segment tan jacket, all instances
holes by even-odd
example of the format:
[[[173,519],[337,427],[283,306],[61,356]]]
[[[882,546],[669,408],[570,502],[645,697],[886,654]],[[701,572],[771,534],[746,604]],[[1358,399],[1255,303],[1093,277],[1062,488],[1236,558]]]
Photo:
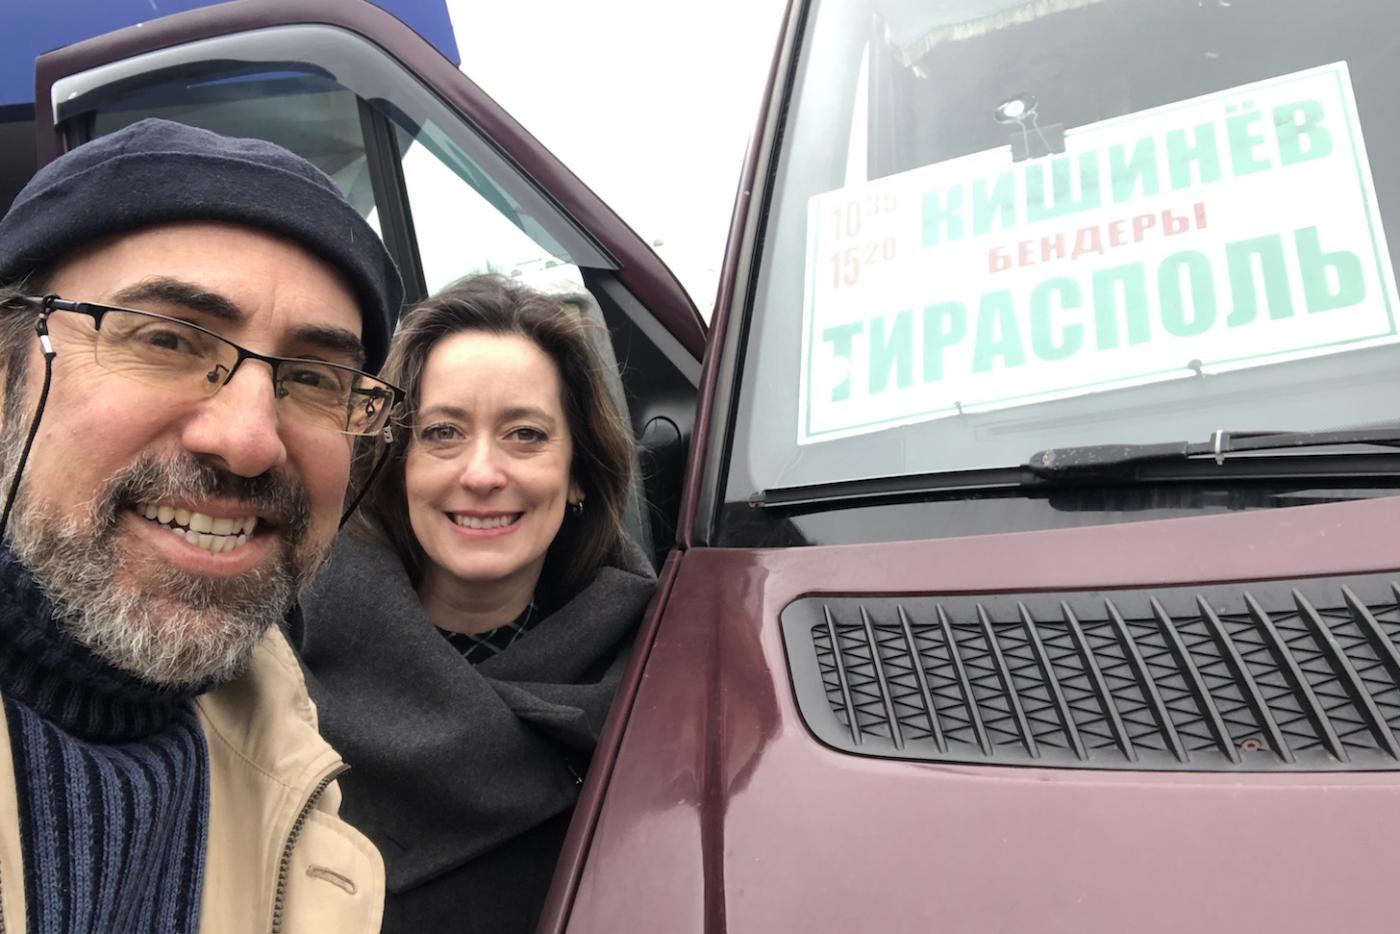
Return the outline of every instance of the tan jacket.
[[[383,863],[372,842],[339,818],[340,792],[334,777],[345,769],[341,759],[317,733],[317,719],[298,664],[281,633],[275,629],[256,647],[250,669],[242,678],[197,699],[196,708],[206,737],[210,761],[210,810],[200,932],[276,934],[373,934],[380,929],[385,891]],[[21,934],[26,928],[17,798],[6,718],[0,714],[0,934]]]

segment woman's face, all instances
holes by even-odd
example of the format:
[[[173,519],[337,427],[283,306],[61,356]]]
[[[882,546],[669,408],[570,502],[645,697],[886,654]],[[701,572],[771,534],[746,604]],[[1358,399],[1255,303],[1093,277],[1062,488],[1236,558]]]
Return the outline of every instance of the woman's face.
[[[438,583],[534,589],[548,549],[561,525],[567,504],[582,497],[571,477],[572,442],[562,405],[562,381],[554,361],[526,337],[468,332],[445,337],[430,351],[424,371],[418,412],[405,464],[405,483],[411,527],[426,556],[425,579],[436,578]]]

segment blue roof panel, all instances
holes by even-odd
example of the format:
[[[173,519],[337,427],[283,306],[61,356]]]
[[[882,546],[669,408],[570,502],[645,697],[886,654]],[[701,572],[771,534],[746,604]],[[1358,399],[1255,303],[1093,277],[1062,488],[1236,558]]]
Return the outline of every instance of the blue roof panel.
[[[219,0],[5,0],[4,27],[0,32],[0,107],[32,104],[34,91],[33,62],[39,54],[114,30],[167,15],[212,5]],[[455,63],[461,62],[445,0],[371,0],[378,6],[393,14],[412,28]]]

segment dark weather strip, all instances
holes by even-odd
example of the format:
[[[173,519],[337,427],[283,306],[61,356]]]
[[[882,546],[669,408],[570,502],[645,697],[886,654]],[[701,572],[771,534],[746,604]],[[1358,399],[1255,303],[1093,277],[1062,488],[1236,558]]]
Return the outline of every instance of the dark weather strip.
[[[1132,762],[1138,761],[1138,754],[1120,714],[1115,699],[1104,678],[1096,657],[1089,646],[1080,622],[1076,615],[1066,602],[1060,601],[1061,613],[1070,631],[1096,691],[1115,738],[1125,757]]]
[[[1148,699],[1154,718],[1178,761],[1184,763],[1189,760],[1180,736],[1160,693],[1159,689],[1141,652],[1132,635],[1126,622],[1117,608],[1111,601],[1105,601],[1106,610],[1137,677],[1139,685]]]
[[[1370,693],[1362,682],[1354,666],[1314,606],[1295,587],[1292,594],[1299,613],[1318,637],[1340,678],[1343,687],[1354,704],[1367,718],[1367,724],[1377,741],[1383,745],[1393,758],[1400,759],[1400,745],[1386,720],[1377,707]]]
[[[1060,719],[1077,757],[1080,761],[1087,761],[1088,756],[1053,664],[1044,646],[1033,617],[1024,602],[1018,602],[1018,611],[1034,650],[1037,663],[1040,668]]]
[[[946,754],[948,749],[935,704],[909,618],[903,606],[899,606],[897,612],[912,666],[914,670],[934,743],[940,753]]]
[[[1270,616],[1251,593],[1245,591],[1244,600],[1251,615],[1267,636],[1276,659],[1291,681],[1299,695],[1305,702],[1305,712],[1315,729],[1324,741],[1333,757],[1342,762],[1349,761],[1349,757],[1312,687]]]
[[[860,610],[863,631],[871,657],[872,665],[891,737],[897,749],[903,749],[905,744],[897,715],[894,708],[883,666],[872,622],[866,609],[863,605]]]
[[[1001,647],[995,633],[995,628],[984,607],[979,604],[977,613],[994,660],[998,674],[1004,687],[1016,723],[1028,753],[1032,758],[1040,756],[1039,749],[1024,713],[1023,706],[1009,670]]]
[[[990,758],[993,754],[992,747],[980,715],[978,707],[949,618],[941,605],[937,609],[937,614],[964,699],[975,736],[984,755]]]
[[[1346,605],[1355,621],[1369,641],[1393,682],[1400,684],[1400,653],[1382,630],[1379,623],[1364,602],[1360,600],[1350,587],[1343,586],[1341,590]],[[1392,584],[1391,591],[1398,606],[1400,606],[1400,584]]]
[[[1221,750],[1236,764],[1241,763],[1241,757],[1226,726],[1216,703],[1202,677],[1194,659],[1184,644],[1171,617],[1155,597],[1149,601],[1154,617],[1182,671],[1185,681],[1190,688]]]
[[[1244,696],[1254,711],[1258,722],[1267,735],[1272,748],[1285,762],[1292,763],[1296,761],[1295,755],[1285,739],[1275,718],[1238,646],[1216,613],[1204,598],[1197,596],[1197,607],[1203,619],[1214,635],[1239,683]]]
[[[848,717],[852,741],[858,745],[863,741],[855,705],[851,695],[848,678],[845,668],[844,657],[841,651],[836,626],[829,607],[824,607],[826,629],[831,643],[844,707]]]

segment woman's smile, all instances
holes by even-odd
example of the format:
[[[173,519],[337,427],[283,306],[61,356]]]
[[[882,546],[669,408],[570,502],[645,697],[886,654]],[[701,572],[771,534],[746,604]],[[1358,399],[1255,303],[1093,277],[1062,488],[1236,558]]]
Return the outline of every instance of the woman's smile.
[[[508,534],[518,528],[524,512],[482,514],[478,513],[454,513],[450,512],[446,514],[450,521],[465,533],[483,537]]]

